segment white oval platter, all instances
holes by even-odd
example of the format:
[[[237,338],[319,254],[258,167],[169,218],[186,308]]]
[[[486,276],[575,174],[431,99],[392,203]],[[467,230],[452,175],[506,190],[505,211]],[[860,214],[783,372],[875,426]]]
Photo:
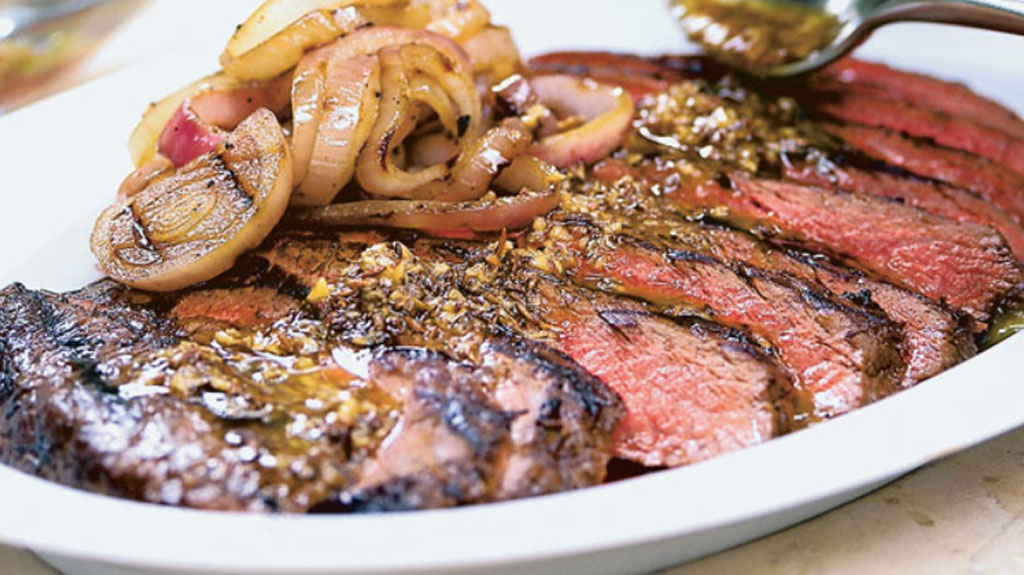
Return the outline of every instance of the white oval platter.
[[[200,512],[133,503],[77,491],[0,467],[0,542],[32,548],[69,575],[158,573],[191,574],[371,574],[554,573],[620,574],[650,572],[753,539],[839,505],[921,465],[1024,424],[1024,336],[1016,337],[913,389],[817,427],[705,463],[581,491],[521,501],[461,509],[378,516],[277,517]],[[72,289],[97,278],[86,245],[91,220],[129,169],[123,141],[147,101],[210,69],[216,53],[184,53],[108,77],[0,119],[0,279],[57,290]],[[660,0],[490,0],[496,20],[511,26],[525,54],[574,47],[654,53],[690,51]],[[898,25],[881,31],[860,50],[862,56],[964,82],[1024,113],[1024,38],[930,25]],[[239,2],[240,18],[252,2]]]

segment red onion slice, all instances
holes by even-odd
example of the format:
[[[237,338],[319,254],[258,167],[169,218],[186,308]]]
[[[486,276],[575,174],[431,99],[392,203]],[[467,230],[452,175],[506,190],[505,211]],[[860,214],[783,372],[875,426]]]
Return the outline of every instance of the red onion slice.
[[[585,124],[577,128],[545,137],[532,148],[531,153],[537,157],[564,169],[579,163],[591,164],[609,155],[620,146],[633,118],[634,108],[633,100],[622,88],[598,83],[591,80],[565,75],[549,75],[531,78],[530,83],[544,105],[550,108],[560,117],[581,117],[587,120]]]
[[[541,191],[528,191],[518,195],[471,202],[449,202],[422,200],[368,200],[292,211],[286,218],[288,225],[304,227],[336,228],[341,227],[383,227],[436,232],[445,232],[447,238],[453,233],[482,233],[521,229],[530,225],[535,218],[543,216],[558,207],[560,200],[560,193],[552,188]]]
[[[290,98],[290,74],[266,82],[239,84],[202,89],[186,97],[170,118],[159,137],[157,151],[179,167],[208,152],[224,141],[227,131],[233,130],[244,120],[262,107],[277,112],[287,108]]]

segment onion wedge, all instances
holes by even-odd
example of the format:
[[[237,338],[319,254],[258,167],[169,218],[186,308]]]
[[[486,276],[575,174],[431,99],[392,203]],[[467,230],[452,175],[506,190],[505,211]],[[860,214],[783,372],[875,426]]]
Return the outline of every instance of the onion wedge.
[[[231,130],[258,108],[264,107],[280,113],[288,107],[291,75],[282,75],[265,82],[239,82],[220,72],[202,79],[150,105],[129,138],[129,149],[133,163],[137,168],[152,160],[157,153],[160,142],[172,120],[180,115],[179,120],[195,119],[203,124],[226,130]],[[202,132],[213,132],[208,127],[201,127]]]
[[[622,88],[598,83],[591,80],[565,75],[548,75],[531,78],[530,83],[542,103],[560,117],[581,117],[586,121],[583,125],[574,129],[544,137],[532,149],[530,153],[560,168],[564,169],[579,163],[591,164],[607,156],[620,146],[633,118],[634,106],[632,98]]]
[[[274,114],[262,108],[240,124],[218,148],[132,195],[123,197],[102,213],[95,224],[91,239],[91,247],[102,271],[117,281],[143,290],[172,291],[211,279],[230,268],[241,253],[258,245],[282,218],[292,191],[292,170],[289,146]]]
[[[525,191],[521,194],[488,200],[464,202],[421,201],[413,200],[369,200],[301,210],[294,210],[286,216],[286,225],[305,228],[382,227],[417,230],[433,233],[446,232],[438,235],[448,235],[452,232],[482,233],[521,229],[531,225],[534,219],[545,215],[559,206],[561,194],[553,188],[540,191]]]

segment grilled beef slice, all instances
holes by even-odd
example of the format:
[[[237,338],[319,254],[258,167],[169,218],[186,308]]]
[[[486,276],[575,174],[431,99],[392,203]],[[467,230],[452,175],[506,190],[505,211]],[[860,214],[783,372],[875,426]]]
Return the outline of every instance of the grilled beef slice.
[[[417,265],[427,267],[440,265],[473,311],[469,319],[488,318],[506,330],[537,334],[620,394],[628,412],[615,435],[615,454],[651,466],[674,466],[699,461],[771,438],[790,429],[796,410],[806,409],[807,399],[793,389],[789,379],[773,359],[750,343],[741,333],[696,320],[672,321],[655,315],[639,302],[568,285],[534,268],[529,260],[539,255],[527,250],[515,250],[496,264],[490,244],[417,239],[409,244]],[[314,269],[305,281],[314,282],[320,276],[333,282],[362,245],[358,235],[342,234],[335,238],[315,240],[316,248],[302,250],[303,241],[284,240],[264,255],[285,270]],[[401,342],[428,345],[431,337],[400,330],[389,337]],[[314,261],[309,252],[336,255]],[[429,334],[429,319],[417,318]],[[498,264],[498,273],[479,271]],[[478,283],[483,275],[488,283],[485,291]],[[479,328],[449,330],[461,333]]]
[[[940,146],[971,153],[1006,167],[1018,174],[1024,175],[1024,141],[1009,135],[999,130],[975,124],[968,120],[921,108],[909,103],[856,94],[843,94],[835,98],[824,97],[823,93],[816,93],[811,106],[816,110],[836,120],[851,124],[881,128],[931,141]]]
[[[971,191],[932,180],[917,177],[900,169],[882,164],[863,168],[832,162],[820,162],[816,164],[793,162],[784,168],[784,175],[786,179],[806,185],[829,188],[890,199],[954,221],[975,223],[992,226],[1002,234],[1018,259],[1024,258],[1024,226],[1020,214],[1024,214],[1024,195],[1017,195],[1009,204],[1020,204],[1002,207]]]
[[[575,365],[540,345],[500,343],[487,343],[481,353],[484,367],[456,364],[429,350],[401,348],[380,355],[371,368],[371,379],[405,406],[403,427],[374,458],[364,465],[357,483],[316,506],[315,511],[397,511],[446,507],[545,494],[597,484],[604,478],[611,445],[611,436],[618,418],[618,400],[601,383]]]
[[[998,232],[986,226],[950,221],[910,207],[872,197],[772,180],[754,178],[744,174],[733,174],[726,187],[712,180],[703,184],[679,186],[667,195],[668,201],[681,211],[717,210],[729,223],[743,229],[759,231],[772,238],[843,259],[886,280],[971,313],[982,326],[1006,296],[1024,281],[1024,271]]]
[[[787,375],[764,353],[748,342],[741,334],[693,319],[677,323],[657,316],[631,301],[548,282],[538,286],[536,299],[543,301],[537,305],[560,330],[556,346],[619,393],[628,411],[615,436],[616,456],[652,467],[677,466],[701,461],[764,441],[789,429],[796,409],[807,400],[794,391]]]
[[[233,289],[221,287],[158,299],[105,282],[63,296],[12,285],[0,294],[0,461],[47,478],[103,493],[152,502],[210,509],[301,512],[313,509],[359,511],[448,506],[560,491],[601,482],[611,453],[612,433],[622,413],[618,397],[595,378],[544,345],[485,334],[476,348],[477,363],[454,360],[440,351],[379,345],[359,353],[333,332],[317,308],[266,286],[295,284],[268,265]]]
[[[868,62],[850,58],[845,58],[810,76],[808,84],[816,92],[869,95],[878,98],[897,100],[920,108],[943,113],[987,127],[1017,138],[1024,138],[1024,122],[1011,110],[974,92],[965,85],[946,81],[920,74],[894,69],[879,63]]]
[[[788,249],[778,249],[761,242],[747,233],[719,226],[676,219],[650,217],[630,228],[665,245],[705,254],[727,262],[737,262],[769,271],[793,276],[841,297],[850,304],[879,309],[902,328],[904,343],[902,349],[906,370],[903,385],[910,386],[935,375],[974,355],[976,350],[972,335],[972,322],[969,317],[915,293],[884,282],[874,280],[860,273],[837,265],[819,255]]]
[[[904,377],[900,329],[884,316],[856,307],[795,278],[743,265],[731,266],[704,253],[679,249],[664,249],[646,240],[621,234],[605,233],[599,226],[573,217],[535,241],[548,243],[553,254],[564,254],[560,266],[580,285],[646,300],[663,313],[685,317],[703,317],[727,326],[748,330],[774,348],[783,364],[791,370],[801,389],[813,396],[813,419],[836,416],[896,391]]]
[[[1009,213],[1024,219],[1024,177],[1003,166],[971,154],[955,150],[942,148],[898,133],[881,129],[861,126],[828,124],[824,127],[831,133],[845,141],[849,146],[868,156],[905,169],[915,174],[947,183],[973,192]]]

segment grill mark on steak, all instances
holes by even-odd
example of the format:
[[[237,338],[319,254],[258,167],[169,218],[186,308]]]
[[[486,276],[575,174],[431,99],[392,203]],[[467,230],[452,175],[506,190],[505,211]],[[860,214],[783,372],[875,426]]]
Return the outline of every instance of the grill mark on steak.
[[[118,361],[120,353],[157,348],[169,344],[169,326],[157,316],[132,304],[130,292],[104,281],[77,293],[62,295],[30,291],[16,284],[0,294],[0,325],[4,334],[4,363],[16,392],[4,402],[18,401],[20,408],[4,419],[0,439],[0,459],[16,467],[53,480],[108,494],[172,504],[178,503],[216,509],[266,509],[251,480],[257,471],[249,464],[220,467],[223,478],[212,480],[213,470],[206,467],[208,456],[221,460],[222,440],[214,435],[227,429],[208,419],[200,407],[147,396],[128,403],[115,394],[79,380],[75,364],[79,357],[100,364]]]
[[[740,231],[704,224],[673,220],[665,222],[652,219],[641,225],[641,231],[648,237],[657,237],[659,241],[685,245],[689,249],[705,252],[726,261],[743,263],[763,269],[788,274],[822,288],[861,307],[877,308],[902,327],[905,339],[903,354],[907,367],[904,385],[909,386],[929,378],[974,355],[976,350],[972,335],[973,322],[970,317],[915,293],[884,282],[874,280],[851,269],[838,266],[822,256],[794,250],[777,250]]]
[[[771,358],[756,350],[741,334],[702,322],[687,319],[680,325],[652,314],[641,303],[566,285],[534,269],[517,256],[508,256],[502,265],[503,271],[489,286],[522,322],[517,331],[546,331],[552,344],[621,394],[627,410],[626,420],[615,435],[616,454],[654,465],[683,465],[765,440],[789,429],[797,409],[805,409],[810,399],[793,389],[789,379]],[[420,262],[449,264],[462,293],[474,299],[471,271],[492,252],[478,245],[454,241],[420,240],[409,245]],[[649,402],[652,393],[659,397],[672,397],[672,402]],[[345,251],[343,239],[335,244],[341,252]],[[522,467],[512,460],[510,469]],[[597,403],[602,411],[607,401]],[[383,493],[400,493],[399,488]],[[480,316],[494,315],[482,310]]]
[[[1002,234],[1018,259],[1024,258],[1024,226],[1016,211],[1008,211],[967,190],[914,176],[908,172],[883,165],[864,169],[832,162],[826,164],[792,163],[785,166],[783,175],[789,180],[806,185],[843,190],[860,194],[877,196],[894,200],[955,221],[991,225]]]
[[[712,181],[696,186],[682,185],[667,194],[669,203],[684,212],[726,208],[725,220],[739,228],[763,233],[769,237],[850,261],[886,280],[971,313],[982,327],[1005,296],[1024,281],[1020,265],[998,233],[989,227],[950,221],[913,208],[871,197],[771,180],[756,180],[746,175],[732,174],[731,179],[735,189],[724,189]]]
[[[415,394],[422,409],[444,423],[443,427],[415,418],[383,453],[354,489],[339,494],[336,498],[318,507],[317,511],[394,511],[443,507],[550,493],[555,485],[561,490],[597,483],[604,477],[608,456],[593,456],[609,449],[618,403],[596,380],[549,352],[526,342],[515,345],[500,344],[485,351],[486,364],[496,369],[497,380],[472,381],[463,374],[439,374],[424,370],[423,366],[401,355],[386,363],[386,369],[404,374],[404,379],[429,379],[441,389],[431,394]],[[459,470],[445,475],[453,480],[445,482],[431,470],[437,467]],[[452,436],[462,436],[461,445],[452,446]],[[495,410],[492,397],[505,410]],[[586,429],[595,424],[599,430]]]
[[[695,462],[760,442],[784,432],[794,425],[797,411],[806,411],[811,398],[793,388],[790,380],[773,359],[755,348],[742,333],[694,319],[680,320],[678,324],[652,313],[642,303],[565,284],[513,256],[506,266],[512,268],[497,287],[501,292],[522,297],[525,318],[543,318],[552,344],[619,393],[626,405],[626,417],[615,435],[616,455],[652,466],[675,466]],[[424,258],[438,258],[455,266],[473,262],[472,249],[454,242],[417,241],[414,248]],[[527,252],[527,260],[537,255]]]
[[[783,363],[792,369],[802,389],[814,396],[813,418],[829,418],[896,391],[903,376],[904,367],[900,354],[901,341],[897,327],[886,318],[848,305],[792,278],[747,267],[733,268],[705,254],[694,254],[679,250],[663,252],[646,240],[598,233],[596,227],[577,224],[571,227],[570,236],[552,247],[566,254],[572,262],[563,264],[572,280],[584,286],[634,297],[651,303],[664,313],[682,317],[697,316],[754,333],[774,347]]]
[[[595,178],[603,184],[592,193],[597,197],[606,197],[601,203],[588,207],[587,212],[612,212],[614,221],[622,225],[626,233],[657,244],[660,249],[674,254],[677,258],[706,263],[715,260],[733,265],[739,263],[775,273],[787,274],[842,298],[851,305],[868,308],[874,314],[884,314],[900,325],[904,338],[903,357],[907,367],[903,385],[908,386],[929,378],[976,353],[972,330],[973,322],[970,317],[908,290],[870,278],[859,272],[837,265],[825,257],[791,249],[776,249],[745,232],[703,222],[689,221],[672,212],[672,202],[660,202],[655,191],[659,182],[669,181],[672,176],[654,171],[654,181],[645,176],[645,166],[632,167],[619,160],[607,160],[594,167]],[[720,186],[732,185],[727,178]]]

